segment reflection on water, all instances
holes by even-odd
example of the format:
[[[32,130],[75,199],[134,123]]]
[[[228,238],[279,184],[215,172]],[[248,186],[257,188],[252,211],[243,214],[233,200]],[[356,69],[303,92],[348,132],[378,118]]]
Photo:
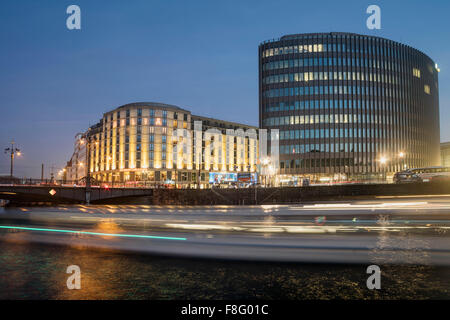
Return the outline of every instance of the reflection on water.
[[[371,260],[374,264],[381,265],[386,264],[382,269],[382,282],[391,281],[403,282],[405,287],[409,286],[410,289],[405,292],[405,299],[414,298],[415,292],[425,283],[436,281],[433,277],[433,267],[430,266],[430,256],[426,249],[430,249],[429,241],[412,235],[404,230],[394,233],[381,229],[378,233],[376,245],[374,249],[370,251]],[[380,215],[376,223],[382,227],[389,227],[391,224],[389,215]],[[408,264],[400,267],[394,264],[399,261]],[[444,290],[448,293],[450,288],[447,286]],[[396,279],[400,273],[403,279]],[[391,249],[396,247],[396,251]]]
[[[381,227],[378,231],[377,239],[375,247],[370,251],[371,261],[376,264],[394,264],[400,261],[405,264],[420,265],[430,265],[430,257],[427,249],[430,249],[430,245],[429,241],[405,231],[405,229],[399,229],[396,233],[390,232],[388,228],[391,224],[389,215],[378,215],[377,224]]]
[[[240,298],[263,299],[314,299],[349,298],[354,299],[395,298],[450,298],[450,268],[440,268],[428,266],[382,266],[382,291],[368,290],[366,286],[366,266],[250,263],[223,261],[179,259],[132,254],[124,254],[116,251],[32,244],[25,244],[0,242],[0,299],[236,299]],[[73,264],[80,266],[82,290],[68,290],[66,286],[66,267]]]

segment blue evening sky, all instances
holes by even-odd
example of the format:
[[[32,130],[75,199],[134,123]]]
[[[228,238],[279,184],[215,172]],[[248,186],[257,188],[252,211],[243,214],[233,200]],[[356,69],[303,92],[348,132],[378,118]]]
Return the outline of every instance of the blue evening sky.
[[[174,104],[188,109],[197,114],[256,125],[258,124],[258,64],[257,47],[260,42],[287,34],[315,32],[351,32],[381,36],[410,45],[423,51],[440,65],[440,79],[441,142],[450,140],[450,111],[450,33],[449,28],[450,0],[415,1],[337,0],[306,1],[260,0],[256,1],[138,0],[123,1],[77,0],[2,0],[0,4],[0,104],[1,108],[0,147],[5,148],[13,138],[24,153],[16,162],[16,176],[40,177],[40,163],[45,163],[47,171],[52,164],[61,169],[72,154],[74,135],[99,120],[104,112],[126,103],[138,101],[153,101]],[[366,26],[366,8],[371,4],[378,4],[382,11],[382,30],[368,30]],[[66,8],[73,3],[81,7],[82,29],[71,31],[66,28]],[[4,153],[0,158],[0,174],[9,173],[9,158]]]

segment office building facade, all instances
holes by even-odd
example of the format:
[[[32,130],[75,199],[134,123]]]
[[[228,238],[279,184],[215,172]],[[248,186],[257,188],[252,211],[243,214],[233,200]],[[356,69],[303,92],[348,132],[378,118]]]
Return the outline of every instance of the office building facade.
[[[259,47],[259,127],[267,129],[279,129],[280,159],[279,173],[282,180],[295,183],[300,177],[310,177],[317,180],[361,180],[374,178],[406,168],[439,165],[439,120],[438,69],[436,64],[422,52],[406,45],[383,38],[347,33],[317,33],[289,35],[261,43]]]

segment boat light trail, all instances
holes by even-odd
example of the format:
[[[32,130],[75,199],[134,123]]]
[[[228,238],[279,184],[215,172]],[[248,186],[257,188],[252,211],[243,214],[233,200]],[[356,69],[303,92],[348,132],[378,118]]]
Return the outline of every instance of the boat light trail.
[[[71,230],[57,229],[35,228],[31,227],[6,226],[0,226],[0,229],[11,229],[31,231],[38,231],[51,232],[62,233],[81,234],[101,236],[121,237],[136,238],[152,239],[171,240],[175,240],[184,241],[188,239],[184,238],[173,237],[155,236],[144,235],[128,234],[120,234],[104,233],[84,231]]]

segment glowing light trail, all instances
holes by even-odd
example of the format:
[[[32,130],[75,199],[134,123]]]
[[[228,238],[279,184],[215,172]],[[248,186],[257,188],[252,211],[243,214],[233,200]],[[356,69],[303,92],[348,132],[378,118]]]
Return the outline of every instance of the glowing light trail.
[[[173,240],[177,240],[184,241],[188,239],[184,238],[156,236],[128,234],[121,234],[101,233],[97,232],[79,231],[75,230],[53,229],[38,228],[28,227],[6,226],[0,226],[0,229],[12,229],[32,231],[36,231],[53,232],[62,233],[83,234],[90,235],[105,236],[120,237],[137,238],[152,239]]]

